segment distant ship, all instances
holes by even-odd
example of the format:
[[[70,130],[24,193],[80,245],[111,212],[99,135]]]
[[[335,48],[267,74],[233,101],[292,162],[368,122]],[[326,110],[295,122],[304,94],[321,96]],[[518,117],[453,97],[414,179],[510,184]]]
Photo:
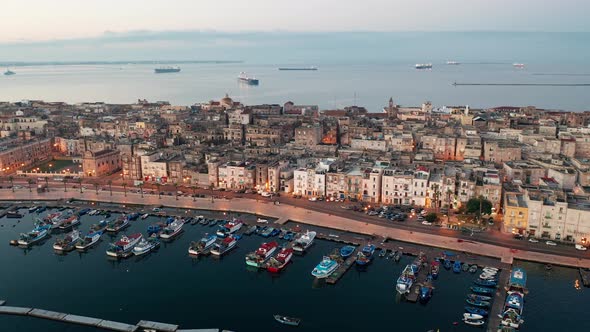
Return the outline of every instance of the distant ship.
[[[525,66],[525,64],[521,63],[513,63],[513,66],[516,68],[524,68]]]
[[[446,64],[449,65],[459,65],[460,63],[456,61],[447,61]]]
[[[245,72],[241,72],[239,76],[238,77],[238,81],[243,82],[250,85],[257,85],[259,84],[259,80],[253,77],[249,77]]]
[[[316,67],[312,66],[310,67],[279,67],[278,70],[283,71],[316,71],[319,69]]]
[[[180,67],[173,67],[167,66],[169,67],[163,67],[155,68],[154,71],[156,73],[173,73],[180,72]]]
[[[426,63],[428,64],[416,64],[415,67],[417,69],[432,69],[432,64],[430,63]]]
[[[4,75],[8,75],[7,76],[11,75],[15,75],[16,73],[8,69],[4,72]]]

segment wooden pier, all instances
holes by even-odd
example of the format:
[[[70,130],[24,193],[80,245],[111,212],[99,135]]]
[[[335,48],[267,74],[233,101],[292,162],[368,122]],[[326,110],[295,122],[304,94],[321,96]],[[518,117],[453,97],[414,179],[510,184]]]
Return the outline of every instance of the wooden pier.
[[[504,308],[504,302],[506,294],[506,290],[504,288],[508,283],[509,278],[511,273],[509,265],[504,265],[500,271],[499,270],[500,275],[498,281],[498,285],[497,289],[493,298],[492,306],[489,310],[487,329],[487,331],[496,332],[498,327],[501,323],[501,319],[499,315],[501,315]]]
[[[349,269],[353,266],[356,259],[357,248],[355,251],[345,260],[340,259],[339,262],[340,265],[336,271],[326,279],[326,283],[331,284],[336,284]]]
[[[5,301],[0,300],[0,314],[24,316],[27,316],[56,321],[94,327],[112,331],[127,332],[134,332],[138,330],[149,330],[159,332],[219,332],[219,329],[206,329],[184,330],[180,330],[178,325],[169,324],[143,320],[134,325],[113,321],[58,312],[25,307],[21,307],[5,306]]]

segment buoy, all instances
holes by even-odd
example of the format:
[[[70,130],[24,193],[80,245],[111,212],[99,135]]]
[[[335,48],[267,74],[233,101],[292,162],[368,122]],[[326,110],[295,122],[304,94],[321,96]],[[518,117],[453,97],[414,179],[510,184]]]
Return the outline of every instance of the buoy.
[[[456,325],[454,326],[458,325],[458,323],[456,320],[454,323],[453,321],[453,325]]]

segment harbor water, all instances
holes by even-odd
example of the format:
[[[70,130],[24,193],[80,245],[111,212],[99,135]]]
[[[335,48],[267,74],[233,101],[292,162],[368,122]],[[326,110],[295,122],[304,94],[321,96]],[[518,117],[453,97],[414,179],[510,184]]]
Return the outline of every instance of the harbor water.
[[[185,225],[183,234],[170,243],[163,242],[158,251],[144,256],[118,260],[108,259],[105,253],[109,243],[120,237],[106,235],[98,245],[83,253],[74,251],[64,255],[55,254],[51,246],[59,233],[27,250],[8,246],[9,240],[17,238],[19,233],[32,229],[34,218],[50,212],[29,215],[22,208],[22,219],[0,219],[1,266],[0,281],[0,299],[7,301],[7,305],[39,308],[134,324],[143,319],[177,324],[184,328],[221,328],[239,332],[256,331],[277,331],[287,329],[273,319],[273,313],[302,318],[298,331],[367,331],[393,327],[406,331],[469,331],[473,329],[460,323],[466,298],[475,275],[466,273],[456,274],[442,269],[435,286],[434,295],[428,304],[409,303],[400,299],[395,290],[395,282],[401,271],[414,257],[404,257],[401,262],[376,257],[373,263],[362,271],[353,266],[336,285],[326,285],[316,280],[309,274],[323,256],[341,245],[334,242],[317,240],[304,256],[295,256],[291,264],[277,276],[262,270],[253,270],[246,267],[244,256],[268,240],[256,235],[244,236],[238,243],[238,247],[219,260],[214,257],[190,258],[187,251],[190,242],[199,240],[205,233],[212,233],[217,228],[198,225]],[[583,317],[590,297],[590,289],[574,289],[574,281],[579,278],[576,270],[556,267],[548,272],[539,264],[517,262],[528,271],[529,293],[526,298],[524,331],[590,329],[590,321],[570,317]],[[0,315],[1,330],[8,332],[39,331],[99,331],[95,329],[30,318]],[[137,219],[124,233],[146,232],[147,226],[162,219],[152,216],[145,220]],[[80,227],[83,234],[104,216],[85,216]],[[255,216],[233,215],[254,221]],[[229,217],[215,214],[219,218]]]

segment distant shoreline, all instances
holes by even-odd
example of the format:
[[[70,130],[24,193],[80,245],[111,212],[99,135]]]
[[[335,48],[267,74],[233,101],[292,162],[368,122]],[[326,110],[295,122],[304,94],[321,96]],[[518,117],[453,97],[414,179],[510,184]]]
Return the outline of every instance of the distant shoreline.
[[[109,65],[148,64],[158,65],[167,64],[225,64],[242,63],[245,61],[239,60],[230,60],[226,61],[220,60],[203,60],[199,61],[195,60],[146,60],[132,61],[134,60],[126,61],[121,60],[119,61],[30,61],[32,62],[16,61],[12,62],[8,61],[0,62],[0,67],[14,67],[37,66],[57,66],[80,65]]]

